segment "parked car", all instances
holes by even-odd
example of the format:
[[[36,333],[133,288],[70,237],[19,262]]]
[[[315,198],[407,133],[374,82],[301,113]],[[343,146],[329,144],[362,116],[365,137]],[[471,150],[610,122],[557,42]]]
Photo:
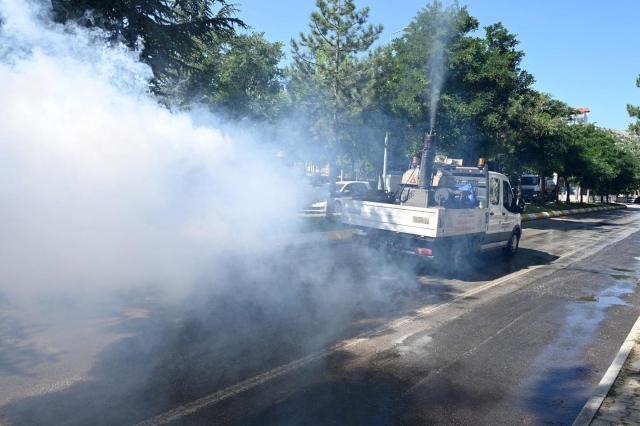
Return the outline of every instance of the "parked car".
[[[336,192],[333,207],[334,212],[342,212],[342,201],[345,199],[350,199],[355,192],[371,190],[372,189],[369,182],[361,181],[341,181],[336,183]],[[319,201],[327,203],[326,202],[330,194],[330,184],[327,183],[319,188]]]
[[[640,204],[640,197],[638,197],[632,202],[635,204]]]
[[[311,185],[315,187],[319,187],[329,182],[329,178],[326,176],[316,175],[314,175],[308,178]]]

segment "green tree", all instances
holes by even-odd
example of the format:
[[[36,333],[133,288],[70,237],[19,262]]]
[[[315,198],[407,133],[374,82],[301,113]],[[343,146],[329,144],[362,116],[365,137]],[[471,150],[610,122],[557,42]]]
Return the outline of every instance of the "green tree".
[[[54,19],[59,22],[73,20],[88,27],[99,27],[106,31],[108,41],[123,43],[132,49],[142,46],[141,59],[152,67],[154,75],[152,86],[154,93],[165,97],[171,86],[181,78],[181,74],[193,69],[193,64],[203,62],[201,45],[217,44],[234,35],[236,27],[246,28],[245,23],[232,15],[237,11],[235,7],[224,0],[175,0],[171,1],[157,0],[52,0]]]
[[[554,99],[550,95],[541,93],[529,89],[522,93],[511,97],[507,115],[510,128],[505,132],[507,136],[501,151],[496,156],[504,171],[511,175],[519,175],[526,171],[545,176],[551,176],[555,171],[562,176],[566,166],[570,138],[567,129],[566,117],[574,111],[564,103]],[[543,178],[543,187],[547,183]]]
[[[640,143],[637,138],[627,137],[610,130],[606,130],[600,129],[604,134],[609,143],[608,155],[607,159],[613,163],[615,174],[607,183],[605,189],[606,193],[615,194],[629,194],[635,192],[638,188],[640,181]],[[608,149],[606,145],[604,149]]]
[[[335,182],[337,174],[337,158],[343,154],[341,132],[353,117],[358,115],[360,105],[366,98],[362,92],[366,88],[370,71],[359,59],[359,55],[367,51],[382,31],[382,25],[366,25],[370,9],[366,7],[358,11],[353,0],[316,0],[317,11],[312,12],[309,25],[310,31],[307,35],[301,33],[298,40],[291,39],[293,62],[290,72],[292,79],[289,86],[293,93],[295,104],[307,111],[311,119],[311,126],[318,139],[328,141],[330,173],[330,198],[327,204],[327,214],[331,216],[335,192]]]
[[[468,142],[463,151],[469,160],[474,160],[476,156],[481,155],[490,159],[495,159],[512,148],[520,130],[519,124],[514,123],[513,106],[527,100],[537,99],[537,95],[530,87],[534,80],[530,74],[519,67],[525,53],[517,48],[520,42],[499,23],[485,27],[485,38],[470,41],[467,46],[456,53],[452,67],[454,71],[453,80],[459,82],[454,96],[467,112],[474,114],[470,117],[465,117],[465,122],[471,120],[472,125],[477,127],[479,135]],[[456,70],[462,71],[459,75],[455,75]]]
[[[184,102],[195,100],[199,103],[224,112],[234,119],[247,118],[253,121],[275,121],[284,114],[287,108],[287,99],[284,89],[284,70],[277,65],[285,55],[282,50],[283,44],[279,42],[271,43],[264,39],[264,33],[250,33],[231,37],[220,47],[213,45],[202,45],[205,59],[194,67],[198,69],[190,76],[189,91],[190,95]]]
[[[431,129],[431,117],[435,116],[435,131],[439,134],[440,152],[464,158],[466,163],[475,162],[479,155],[494,159],[510,143],[513,127],[508,119],[513,97],[524,95],[533,81],[533,77],[519,67],[524,53],[517,49],[518,40],[499,23],[485,27],[485,36],[481,38],[469,35],[479,27],[478,21],[456,2],[445,8],[441,2],[435,1],[417,14],[403,37],[396,39],[390,46],[376,50],[376,100],[381,112],[396,117],[399,123],[404,123],[403,129],[393,129],[393,133],[403,135],[408,154],[415,155],[421,148],[421,134]],[[438,102],[433,102],[433,93],[439,96]]]
[[[639,120],[629,126],[629,131],[634,133],[640,135],[640,107],[634,106],[630,104],[627,104],[627,110],[630,116]],[[636,86],[640,88],[640,76],[636,80]]]
[[[422,136],[430,128],[432,111],[437,106],[431,102],[431,95],[439,89],[440,105],[436,122],[436,130],[440,136],[441,150],[448,152],[450,138],[446,135],[450,131],[449,120],[442,118],[448,113],[442,109],[450,96],[451,83],[449,74],[444,82],[444,87],[434,87],[432,80],[435,75],[441,77],[449,70],[451,52],[463,43],[464,35],[478,28],[478,21],[468,14],[466,7],[460,8],[457,3],[444,9],[441,2],[436,1],[419,12],[409,25],[402,37],[397,38],[387,46],[377,49],[374,56],[375,82],[375,100],[379,113],[395,119],[385,121],[383,125],[395,124],[394,128],[387,127],[395,136],[396,142],[401,140],[408,155],[416,155],[421,148]],[[429,60],[435,55],[439,59],[437,63]]]
[[[601,193],[607,193],[612,190],[612,180],[620,174],[620,165],[618,161],[619,153],[613,135],[609,132],[598,128],[592,124],[587,125],[580,124],[566,127],[568,136],[566,140],[567,152],[565,170],[569,180],[580,186],[581,189],[591,189]]]

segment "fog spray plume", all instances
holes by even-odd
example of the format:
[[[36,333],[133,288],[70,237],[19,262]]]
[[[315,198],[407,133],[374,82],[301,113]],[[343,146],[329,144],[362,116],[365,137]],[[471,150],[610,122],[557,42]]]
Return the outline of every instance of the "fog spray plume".
[[[151,70],[137,59],[138,54],[121,46],[105,47],[103,34],[72,25],[62,26],[45,21],[47,10],[19,0],[0,0],[0,126],[2,133],[0,140],[0,199],[0,290],[104,287],[154,283],[182,287],[212,266],[217,255],[259,246],[265,232],[291,218],[296,211],[295,190],[287,173],[275,161],[275,150],[260,149],[252,136],[232,126],[221,128],[206,123],[196,125],[189,115],[162,109],[147,93]]]
[[[454,27],[454,23],[449,16],[439,15],[435,17],[435,23],[433,28],[430,42],[432,47],[427,61],[427,65],[429,85],[429,132],[432,133],[434,128],[440,96],[446,80],[446,67],[447,63],[446,52],[451,43]]]
[[[429,132],[432,133],[434,128],[440,94],[445,82],[445,58],[443,45],[439,42],[436,42],[428,62],[429,74],[429,100],[430,122]]]

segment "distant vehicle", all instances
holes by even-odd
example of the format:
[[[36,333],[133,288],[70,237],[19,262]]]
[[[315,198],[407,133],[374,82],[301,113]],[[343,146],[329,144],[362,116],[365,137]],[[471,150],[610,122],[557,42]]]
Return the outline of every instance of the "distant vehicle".
[[[333,207],[334,212],[342,212],[343,200],[350,199],[354,193],[367,191],[372,189],[368,181],[341,181],[336,183],[336,192]],[[319,200],[325,202],[328,200],[330,193],[330,183],[326,183],[319,188]]]
[[[640,197],[638,197],[632,202],[635,204],[640,204]]]
[[[526,202],[530,202],[534,201],[542,196],[542,177],[537,175],[522,175],[521,179],[522,197]],[[556,184],[554,180],[548,177],[545,181],[545,188],[544,201],[553,201],[556,197]]]
[[[631,196],[629,196],[628,198],[627,196],[627,201],[625,202],[630,203],[634,203],[635,198]]]

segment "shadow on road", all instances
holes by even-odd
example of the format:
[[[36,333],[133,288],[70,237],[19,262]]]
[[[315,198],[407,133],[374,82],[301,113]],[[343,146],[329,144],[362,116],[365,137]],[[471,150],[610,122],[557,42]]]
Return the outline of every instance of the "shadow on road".
[[[37,342],[33,339],[33,335],[38,331],[36,326],[32,324],[28,324],[18,318],[12,313],[17,308],[11,305],[0,293],[0,384],[3,376],[28,376],[34,374],[29,372],[30,369],[42,363],[49,363],[54,362],[59,358],[57,354],[49,352],[37,345]]]
[[[456,280],[472,282],[490,281],[501,278],[509,274],[534,266],[547,265],[560,258],[542,250],[530,249],[520,247],[516,255],[510,258],[503,256],[500,250],[465,256],[463,259],[453,257],[442,262],[427,260],[414,255],[404,255],[400,254],[395,256],[397,264],[401,267],[412,271],[420,276],[425,276],[437,280]]]

